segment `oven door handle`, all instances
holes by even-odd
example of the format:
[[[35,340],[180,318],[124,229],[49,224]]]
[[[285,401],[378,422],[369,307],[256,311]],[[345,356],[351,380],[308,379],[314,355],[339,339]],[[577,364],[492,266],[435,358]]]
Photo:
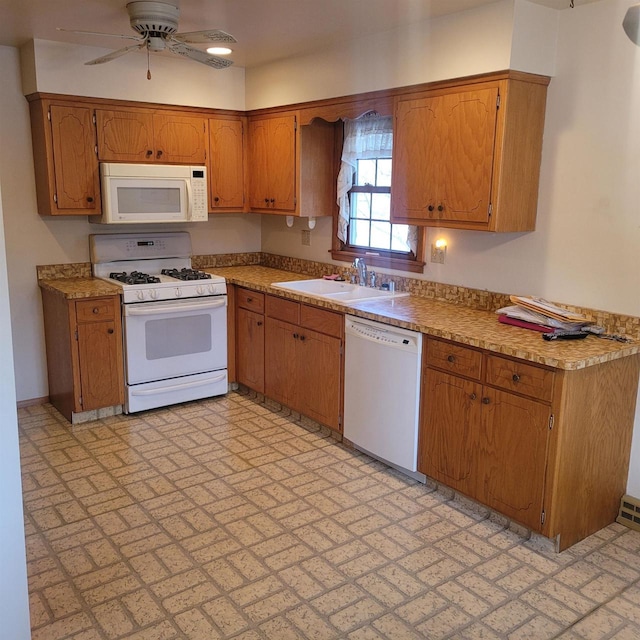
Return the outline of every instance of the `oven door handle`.
[[[130,388],[130,394],[133,396],[141,396],[156,395],[159,393],[171,392],[186,388],[193,388],[206,385],[214,382],[218,382],[224,379],[227,374],[225,369],[225,372],[213,378],[208,378],[194,382],[190,382],[157,388],[151,389],[140,389]]]
[[[221,299],[217,299],[214,301],[202,304],[189,303],[183,304],[172,304],[161,306],[152,306],[150,309],[150,303],[141,303],[138,305],[124,305],[124,316],[145,316],[172,313],[183,313],[187,311],[195,311],[219,308],[227,305],[227,301],[226,296],[220,296]]]

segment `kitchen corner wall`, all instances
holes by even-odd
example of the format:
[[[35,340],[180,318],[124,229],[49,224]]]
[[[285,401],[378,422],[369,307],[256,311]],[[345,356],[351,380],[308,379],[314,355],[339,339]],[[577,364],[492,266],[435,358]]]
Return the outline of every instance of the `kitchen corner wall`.
[[[604,0],[557,12],[522,0],[509,0],[434,21],[431,25],[416,25],[401,32],[391,32],[381,39],[356,39],[347,47],[247,71],[247,106],[253,108],[278,104],[281,94],[287,103],[429,81],[510,67],[553,76],[549,89],[543,151],[537,227],[533,234],[501,234],[433,229],[428,232],[428,243],[441,236],[449,241],[445,265],[426,264],[424,279],[507,293],[536,294],[560,302],[640,316],[640,68],[640,48],[629,41],[621,26],[626,10],[637,0]],[[331,220],[322,218],[311,234],[311,246],[301,246],[301,220],[290,231],[277,216],[264,216],[262,228],[262,251],[326,261],[331,244]],[[627,493],[640,497],[640,403],[638,401]]]

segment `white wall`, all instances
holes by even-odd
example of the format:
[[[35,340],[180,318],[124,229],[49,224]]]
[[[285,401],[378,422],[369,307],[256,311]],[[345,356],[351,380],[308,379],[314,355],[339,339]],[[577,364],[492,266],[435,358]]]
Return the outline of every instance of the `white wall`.
[[[19,51],[10,47],[0,47],[0,104],[2,111],[0,122],[0,182],[2,186],[4,209],[4,226],[7,242],[6,253],[14,344],[16,391],[18,401],[46,397],[48,393],[40,292],[36,282],[35,265],[89,261],[88,234],[123,231],[122,226],[107,227],[90,224],[86,216],[54,218],[40,217],[37,212],[28,105],[21,86]],[[179,102],[184,98],[184,104],[202,104],[206,89],[206,106],[243,109],[245,96],[237,91],[219,94],[215,70],[179,59],[163,62],[173,67],[175,77],[179,78],[196,66],[196,74],[206,74],[191,82],[192,90],[169,95],[167,79],[155,74],[151,81],[146,81],[146,67],[122,78],[113,75],[108,64],[90,68],[97,74],[92,86],[101,86],[100,95],[144,100],[152,102]],[[261,241],[260,216],[215,215],[206,223],[199,224],[192,238],[194,253],[199,254],[260,251]],[[69,56],[48,58],[51,51],[60,48],[55,44],[39,42],[35,50],[27,47],[25,54],[24,74],[28,81],[36,77],[39,84],[29,90],[86,95],[86,77],[75,68],[69,73],[65,66]],[[82,48],[80,60],[86,60],[86,48]],[[145,88],[144,98],[138,92],[139,84]],[[184,225],[184,229],[195,231],[195,225]],[[101,51],[91,50],[89,57],[98,55]],[[64,66],[55,66],[56,59]]]
[[[0,413],[0,514],[0,565],[2,569],[0,576],[0,626],[3,638],[15,640],[28,640],[30,636],[29,603],[28,599],[21,482],[15,393],[7,275],[4,256],[5,240],[2,224],[3,214],[2,197],[0,193],[0,326],[2,330],[0,337]],[[5,116],[0,102],[0,119]]]
[[[606,0],[557,12],[522,0],[497,3],[464,15],[495,15],[497,22],[484,22],[486,38],[492,45],[472,51],[464,47],[467,64],[455,67],[464,74],[499,69],[507,46],[512,68],[551,75],[544,138],[537,230],[526,234],[501,234],[435,229],[428,232],[429,242],[438,237],[446,238],[449,246],[445,265],[427,264],[424,279],[502,292],[540,295],[558,301],[640,317],[640,179],[640,48],[629,41],[620,25],[626,11],[635,0]],[[388,50],[377,54],[370,41],[352,43],[358,53],[340,52],[280,63],[247,73],[247,104],[253,107],[275,104],[277,97],[270,84],[277,79],[289,103],[344,94],[351,78],[368,77],[366,72],[381,63],[386,71]],[[291,231],[275,216],[264,216],[262,246],[265,251],[326,261],[331,244],[331,220],[323,218],[311,233],[311,247],[302,247],[299,220]],[[439,77],[438,63],[452,55],[457,58],[459,42],[455,38],[435,58],[424,61],[425,42],[402,38],[410,72],[383,73],[380,82],[365,84],[363,91],[431,80]],[[640,405],[636,417],[628,492],[640,497]],[[435,37],[439,22],[425,30],[425,39]],[[467,24],[456,16],[450,19],[457,25]],[[501,31],[512,29],[513,42]],[[446,19],[443,28],[452,28]]]

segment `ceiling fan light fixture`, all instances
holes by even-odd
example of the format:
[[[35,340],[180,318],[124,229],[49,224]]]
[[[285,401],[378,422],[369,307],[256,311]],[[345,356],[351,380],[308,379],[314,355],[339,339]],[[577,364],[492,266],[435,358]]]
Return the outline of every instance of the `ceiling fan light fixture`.
[[[232,53],[232,49],[231,49],[227,47],[221,47],[215,46],[217,47],[210,47],[206,49],[206,52],[212,55],[228,55]]]
[[[623,29],[632,42],[637,45],[640,45],[640,3],[632,5],[627,11],[623,20]]]

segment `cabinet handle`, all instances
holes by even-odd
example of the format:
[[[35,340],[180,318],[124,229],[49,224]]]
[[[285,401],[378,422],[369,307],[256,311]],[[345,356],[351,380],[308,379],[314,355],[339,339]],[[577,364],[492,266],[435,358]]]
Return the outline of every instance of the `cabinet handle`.
[[[483,397],[482,399],[482,403],[486,405],[490,404],[490,398],[488,397]]]
[[[108,334],[112,334],[114,333],[114,329],[113,328],[109,328],[107,331]]]
[[[454,363],[455,362],[455,358],[454,355],[450,355],[447,357],[447,361],[450,363]]]
[[[150,149],[149,148],[146,152],[146,156],[149,157],[153,154],[153,151]]]
[[[428,211],[432,212],[434,210],[434,206],[430,204],[427,208],[428,208]]]
[[[469,399],[473,401],[476,400],[477,396],[475,393],[471,393],[469,396]]]
[[[163,151],[162,150],[158,150],[156,156],[157,158],[161,158],[163,154]]]
[[[439,205],[438,206],[438,211],[441,212],[444,210],[444,206],[441,204]]]
[[[92,203],[94,200],[94,198],[90,196],[86,198],[88,203]]]
[[[95,307],[92,309],[92,313],[95,314],[99,314],[99,308]]]
[[[518,374],[514,373],[512,377],[513,382],[516,383],[520,381],[520,376]]]

